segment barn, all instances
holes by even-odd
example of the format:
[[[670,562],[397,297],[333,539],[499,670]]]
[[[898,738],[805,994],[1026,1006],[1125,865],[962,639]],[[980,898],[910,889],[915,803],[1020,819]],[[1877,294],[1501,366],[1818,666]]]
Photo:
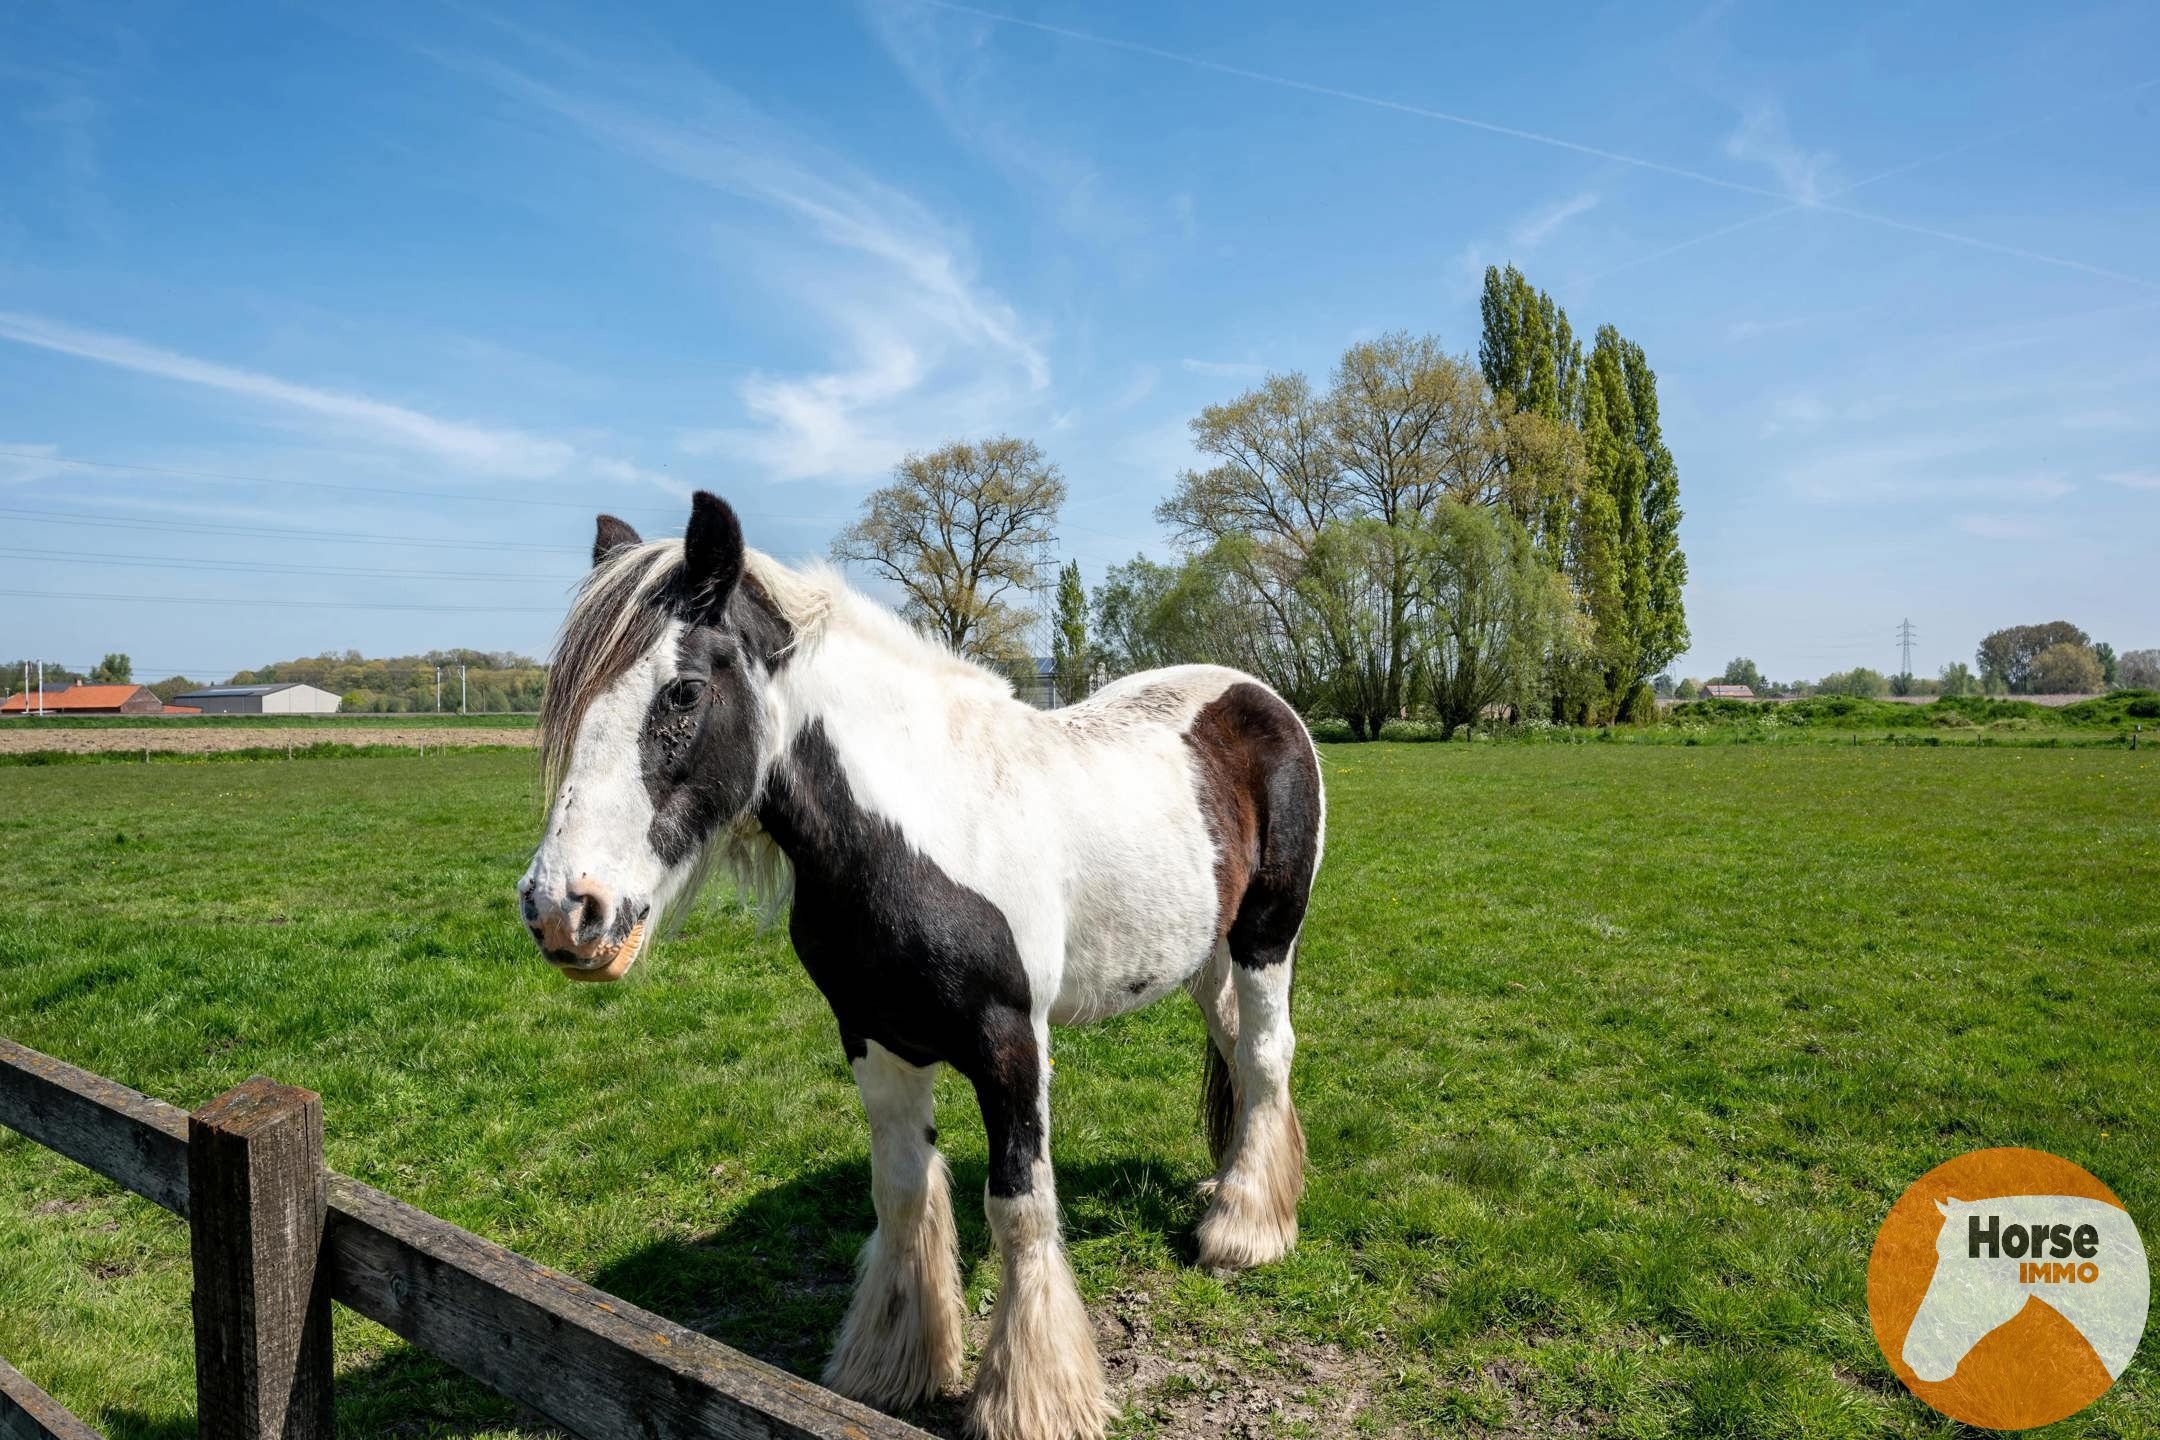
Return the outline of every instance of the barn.
[[[14,695],[0,703],[0,715],[15,716],[27,715],[78,716],[107,715],[148,716],[197,714],[191,706],[168,706],[146,687],[134,684],[98,684],[74,683],[61,688],[51,688]]]
[[[177,696],[178,703],[199,707],[204,714],[330,714],[339,711],[341,701],[338,695],[304,683],[288,682],[270,684],[214,686]]]

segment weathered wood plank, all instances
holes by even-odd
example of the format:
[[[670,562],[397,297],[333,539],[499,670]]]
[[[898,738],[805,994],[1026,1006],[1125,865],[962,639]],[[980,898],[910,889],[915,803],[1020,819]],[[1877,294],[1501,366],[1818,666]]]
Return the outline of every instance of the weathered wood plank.
[[[188,1212],[187,1115],[182,1110],[0,1037],[0,1123],[185,1218]]]
[[[42,1390],[0,1358],[0,1440],[100,1440],[98,1433],[68,1412]]]
[[[322,1105],[318,1095],[255,1076],[190,1116],[187,1156],[191,1196],[190,1239],[200,1440],[330,1440],[333,1434],[331,1320],[327,1276],[320,1262],[326,1214]]]
[[[513,1399],[521,1401],[590,1440],[702,1440],[706,1437],[812,1437],[816,1440],[927,1440],[925,1433],[543,1266],[343,1176],[329,1179],[329,1250],[333,1297]]]

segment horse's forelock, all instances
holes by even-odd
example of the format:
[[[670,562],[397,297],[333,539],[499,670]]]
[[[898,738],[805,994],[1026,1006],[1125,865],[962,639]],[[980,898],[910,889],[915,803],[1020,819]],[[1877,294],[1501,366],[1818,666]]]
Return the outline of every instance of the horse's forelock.
[[[582,719],[591,705],[658,643],[673,615],[666,591],[685,563],[681,540],[662,540],[617,548],[592,569],[581,584],[555,641],[538,723],[538,741],[546,794],[551,804],[566,771]]]
[[[537,727],[547,801],[552,804],[570,759],[582,720],[590,705],[657,644],[675,614],[674,584],[685,566],[685,545],[677,538],[617,547],[589,572],[579,588],[554,644]],[[798,573],[756,550],[747,550],[744,584],[756,588],[788,628],[790,650],[815,639],[822,631],[841,586],[836,577],[819,571]]]

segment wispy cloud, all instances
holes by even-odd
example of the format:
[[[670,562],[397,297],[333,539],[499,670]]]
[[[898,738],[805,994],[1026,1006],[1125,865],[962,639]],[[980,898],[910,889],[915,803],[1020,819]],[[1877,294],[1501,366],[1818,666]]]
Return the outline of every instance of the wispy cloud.
[[[1732,322],[1726,327],[1727,340],[1737,343],[1804,327],[1812,323],[1809,317],[1802,316],[1771,321],[1751,319],[1745,319]]]
[[[1180,360],[1181,367],[1189,372],[1210,377],[1248,379],[1257,379],[1267,374],[1267,367],[1255,362],[1221,361],[1187,357]]]
[[[442,418],[417,409],[346,391],[332,390],[171,350],[134,338],[70,325],[38,315],[0,311],[0,339],[170,381],[210,389],[273,408],[319,418],[334,435],[431,456],[469,472],[512,479],[536,479],[579,473],[615,480],[648,483],[675,494],[687,493],[679,483],[620,458],[591,453],[565,441],[517,429],[492,427]]]
[[[960,143],[988,161],[1015,187],[1040,198],[1064,233],[1089,243],[1145,253],[1139,242],[1171,225],[1188,239],[1193,228],[1190,196],[1172,197],[1167,216],[1157,206],[1138,206],[1117,188],[1101,167],[1074,145],[1028,124],[1034,98],[997,65],[986,20],[908,4],[874,3],[864,6],[865,21],[905,79]]]
[[[734,91],[685,67],[606,71],[584,65],[576,86],[553,83],[492,60],[436,56],[442,63],[479,78],[499,92],[564,123],[574,134],[683,182],[761,207],[793,225],[788,241],[763,253],[764,279],[781,286],[832,336],[837,351],[825,369],[795,374],[752,373],[737,388],[746,423],[691,429],[681,437],[688,453],[730,455],[778,479],[867,477],[947,432],[994,424],[1047,389],[1050,362],[1013,307],[977,280],[964,237],[911,196],[784,130]],[[715,263],[742,264],[742,241],[734,236],[714,246]]]
[[[1510,231],[1510,244],[1519,251],[1528,251],[1540,247],[1568,223],[1596,208],[1601,201],[1598,193],[1586,191],[1559,201],[1524,218]]]
[[[1805,149],[1792,139],[1782,108],[1770,101],[1757,101],[1746,109],[1738,126],[1725,140],[1723,149],[1729,158],[1768,167],[1777,178],[1781,191],[1798,205],[1814,206],[1840,188],[1835,177],[1835,158],[1830,152]]]
[[[2102,478],[2111,485],[2138,490],[2160,491],[2160,470],[2141,470],[2137,471],[2121,471],[2105,474]]]
[[[1999,541],[2035,542],[2055,539],[2064,534],[2065,528],[2059,519],[2048,515],[1979,512],[1962,514],[1955,518],[1956,528],[1976,538]]]
[[[0,447],[0,486],[28,485],[65,473],[68,467],[59,461],[59,447],[52,444],[10,443]]]
[[[433,454],[455,463],[494,474],[531,478],[561,473],[576,459],[576,451],[565,443],[514,430],[491,428],[442,419],[417,410],[359,395],[317,387],[180,353],[124,336],[80,328],[35,315],[0,311],[0,338],[139,373],[216,390],[279,407],[305,412],[382,441]]]

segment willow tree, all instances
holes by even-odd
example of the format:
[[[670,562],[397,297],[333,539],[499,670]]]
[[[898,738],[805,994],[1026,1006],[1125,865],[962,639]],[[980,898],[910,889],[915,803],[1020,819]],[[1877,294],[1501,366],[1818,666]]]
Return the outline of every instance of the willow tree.
[[[1211,614],[1228,605],[1240,614],[1249,638],[1239,648],[1254,670],[1299,706],[1315,704],[1324,663],[1314,616],[1299,584],[1311,565],[1313,548],[1322,529],[1346,513],[1349,504],[1331,442],[1327,407],[1302,374],[1280,374],[1224,404],[1207,407],[1190,424],[1193,448],[1214,463],[1181,473],[1174,491],[1155,511],[1194,563],[1204,558],[1217,599]],[[1191,626],[1173,626],[1178,634],[1196,633]]]
[[[1034,622],[1033,610],[1020,602],[1041,588],[1043,563],[1067,491],[1060,473],[1031,440],[997,437],[979,443],[960,441],[926,453],[911,453],[896,466],[892,481],[866,497],[859,518],[833,541],[834,558],[859,565],[903,592],[902,614],[962,654],[1005,663],[1025,656],[1025,634]]]

